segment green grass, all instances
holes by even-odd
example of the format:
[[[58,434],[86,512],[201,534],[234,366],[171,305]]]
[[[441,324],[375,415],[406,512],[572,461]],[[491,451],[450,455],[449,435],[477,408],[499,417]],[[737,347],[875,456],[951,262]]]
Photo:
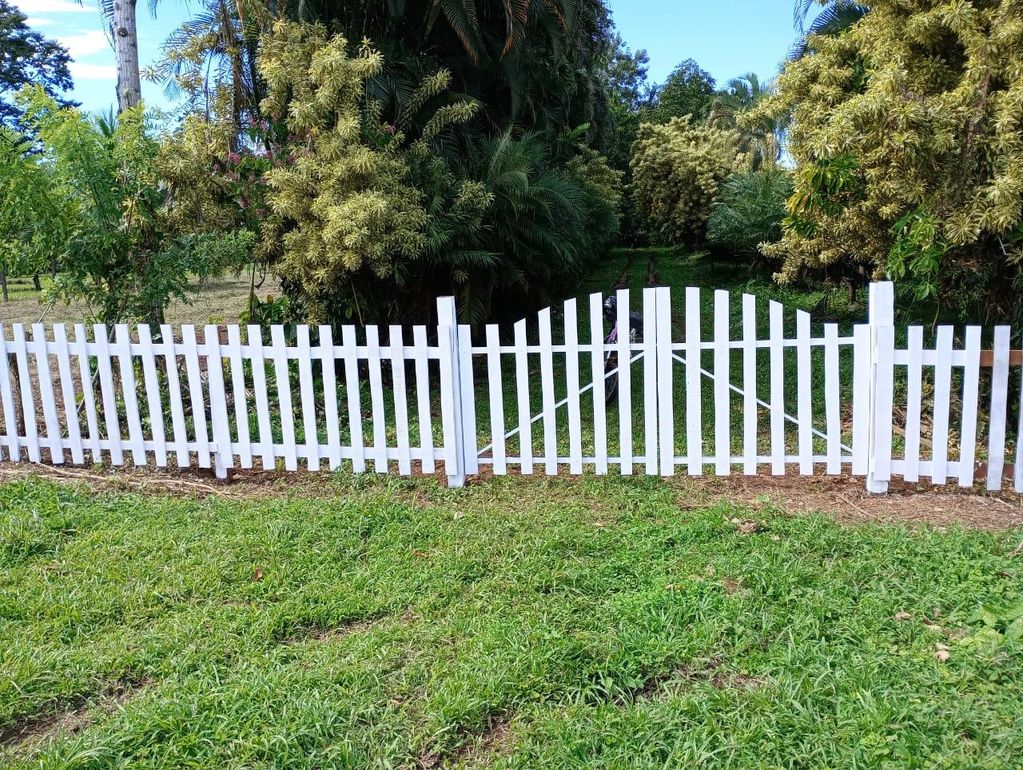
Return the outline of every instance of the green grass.
[[[482,766],[533,768],[975,768],[1017,767],[1023,752],[1023,648],[1015,641],[981,644],[969,620],[981,602],[1003,604],[1019,599],[1023,560],[1012,554],[1021,534],[870,526],[842,528],[823,515],[791,516],[766,504],[753,511],[728,505],[702,506],[684,486],[651,479],[498,479],[463,490],[446,490],[433,481],[335,477],[322,483],[322,498],[280,497],[244,502],[101,493],[31,481],[0,486],[0,728],[8,767],[272,767],[276,768]],[[46,721],[70,713],[78,731],[62,733]],[[740,535],[733,518],[760,521],[762,532]],[[13,737],[30,724],[37,734],[28,740]]]

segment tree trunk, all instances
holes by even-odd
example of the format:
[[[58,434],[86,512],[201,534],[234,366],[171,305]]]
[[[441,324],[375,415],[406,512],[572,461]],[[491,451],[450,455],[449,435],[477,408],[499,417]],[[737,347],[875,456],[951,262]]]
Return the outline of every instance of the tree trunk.
[[[42,292],[42,287],[40,278],[39,273],[34,273],[32,277],[34,289],[38,292]]]
[[[141,90],[136,17],[136,0],[114,0],[112,16],[117,77],[118,112],[122,112],[127,109],[137,106],[141,101]]]
[[[2,290],[3,302],[9,302],[9,296],[7,276],[7,272],[6,268],[0,268],[0,287]]]

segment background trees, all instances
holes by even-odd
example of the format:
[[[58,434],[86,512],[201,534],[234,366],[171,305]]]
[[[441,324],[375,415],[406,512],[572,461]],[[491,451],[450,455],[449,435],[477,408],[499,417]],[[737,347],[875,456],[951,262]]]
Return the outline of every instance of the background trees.
[[[764,252],[783,259],[782,280],[829,271],[852,272],[860,265],[869,274],[889,274],[920,297],[937,301],[972,319],[1023,319],[1023,163],[1023,135],[1019,119],[1023,111],[1023,7],[1010,0],[950,4],[933,1],[909,5],[891,0],[880,0],[842,35],[812,37],[805,57],[788,64],[779,81],[779,93],[756,112],[763,115],[793,114],[789,148],[796,163],[795,186],[782,241]]]
[[[21,113],[14,96],[22,87],[32,84],[42,87],[49,96],[59,98],[63,92],[73,87],[68,65],[70,60],[67,50],[57,43],[30,29],[26,24],[27,17],[7,0],[0,0],[0,125],[14,128]]]
[[[673,245],[700,243],[705,238],[707,221],[720,184],[733,173],[749,166],[749,157],[739,151],[739,136],[736,131],[721,129],[694,122],[690,115],[661,124],[646,123],[640,126],[632,162],[634,194],[637,204],[644,213],[651,234],[661,242]]]

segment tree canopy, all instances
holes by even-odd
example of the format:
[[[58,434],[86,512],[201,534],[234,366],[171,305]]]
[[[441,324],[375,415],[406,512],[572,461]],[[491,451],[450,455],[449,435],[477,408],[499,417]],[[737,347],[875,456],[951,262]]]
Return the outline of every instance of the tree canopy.
[[[754,112],[758,116],[793,114],[789,148],[796,163],[794,195],[789,200],[783,240],[765,251],[784,260],[780,278],[787,281],[812,271],[848,272],[860,266],[871,275],[887,274],[912,287],[918,297],[946,302],[974,319],[1020,317],[1023,278],[1023,6],[1013,0],[962,2],[880,0],[841,36],[814,36],[804,57],[787,65],[779,80],[779,93]]]
[[[14,97],[21,88],[28,85],[38,85],[52,98],[58,98],[73,86],[69,66],[70,58],[66,49],[58,43],[30,29],[26,23],[28,17],[8,0],[0,0],[0,124],[13,127],[22,113]]]

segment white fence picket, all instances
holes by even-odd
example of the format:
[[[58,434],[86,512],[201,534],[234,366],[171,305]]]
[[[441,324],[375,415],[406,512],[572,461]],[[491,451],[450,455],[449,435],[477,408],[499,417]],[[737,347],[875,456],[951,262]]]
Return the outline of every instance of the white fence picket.
[[[496,325],[490,324],[486,329],[488,385],[493,470],[496,475],[503,475],[507,473],[505,434],[504,395],[502,376],[499,330]]]
[[[238,456],[239,466],[243,469],[249,469],[253,467],[248,405],[244,363],[240,329],[237,325],[230,325],[228,329],[227,356],[229,362],[232,388],[234,420],[238,444]]]
[[[129,437],[129,445],[133,463],[137,468],[146,465],[146,455],[137,398],[137,391],[134,370],[134,361],[131,349],[131,336],[127,324],[117,324],[115,328],[115,347],[119,365],[121,389]]]
[[[570,473],[577,475],[582,473],[582,456],[579,359],[577,304],[575,298],[564,302],[564,337],[569,437],[569,465]]]
[[[595,293],[589,296],[591,368],[595,465],[595,472],[599,475],[606,475],[608,468],[607,443],[606,396],[604,364],[604,336],[602,295]]]
[[[670,330],[661,329],[658,318],[657,307],[660,302],[670,305],[670,289],[645,288],[643,292],[643,309],[642,314],[644,326],[643,344],[644,378],[645,463],[646,475],[659,474],[658,435],[658,363],[656,355],[657,341],[662,333],[670,335]],[[620,334],[624,333],[627,339],[631,339],[629,322],[627,316],[625,326],[619,329]],[[630,354],[625,357],[622,363],[631,362]]]
[[[121,432],[113,381],[111,361],[111,350],[109,345],[106,327],[102,324],[97,324],[93,326],[96,349],[96,354],[105,425],[111,463],[117,466],[123,465],[123,453]]]
[[[57,414],[55,393],[53,388],[45,327],[40,323],[32,324],[32,341],[34,348],[37,371],[37,380],[46,429],[46,436],[43,445],[48,449],[52,464],[64,464],[64,455],[60,429]]]
[[[189,467],[190,460],[184,416],[183,401],[175,341],[173,330],[169,325],[161,325],[161,332],[167,380],[168,402],[171,412],[175,454],[177,464],[179,468]]]
[[[913,326],[908,329],[907,367],[907,395],[905,433],[904,466],[903,476],[905,480],[914,483],[920,478],[921,419],[922,391],[923,327]]]
[[[157,373],[155,356],[152,339],[151,330],[148,325],[143,324],[138,326],[139,346],[143,377],[143,384],[146,396],[150,427],[154,449],[154,459],[158,467],[167,467],[167,443],[166,439],[159,381]]]
[[[519,452],[521,473],[528,475],[533,474],[532,421],[532,410],[527,348],[527,332],[526,321],[522,319],[514,324],[514,337],[516,374]]]
[[[783,308],[779,303],[773,301],[769,302],[770,343],[770,446],[772,474],[778,476],[785,474],[785,405],[784,400],[785,390]]]
[[[731,416],[730,367],[731,350],[730,343],[729,291],[717,290],[714,294],[714,393],[715,415],[714,423],[715,439],[715,474],[719,476],[731,474]]]
[[[409,432],[409,415],[408,411],[403,330],[400,325],[391,325],[389,331],[389,341],[395,421],[396,444],[398,453],[398,471],[400,475],[411,475],[411,450]]]
[[[632,385],[632,352],[630,328],[630,295],[628,289],[622,289],[616,293],[616,306],[617,346],[616,351],[619,430],[619,451],[620,471],[623,476],[633,475],[633,444]],[[653,336],[656,326],[645,320],[643,332],[643,346],[645,351],[647,347],[647,338]]]
[[[200,468],[211,468],[210,438],[203,387],[198,345],[194,325],[184,325],[182,329],[182,348],[188,382],[189,399],[197,452],[197,462]],[[287,407],[287,418],[291,417],[290,402]],[[282,418],[286,409],[282,403]],[[293,435],[290,444],[294,446]]]
[[[975,472],[976,441],[978,414],[979,384],[981,344],[981,329],[975,325],[966,328],[964,359],[964,372],[960,437],[959,476],[959,485],[963,488],[973,487]]]
[[[542,417],[545,473],[549,475],[557,474],[558,455],[557,450],[556,416],[554,382],[552,330],[550,308],[544,308],[539,315],[539,333],[543,419]]]
[[[28,359],[28,351],[23,324],[15,323],[12,328],[13,339],[12,344],[17,368],[23,419],[25,431],[25,440],[29,461],[37,463],[41,461],[41,455],[38,432],[37,415]]]
[[[86,425],[88,429],[88,445],[93,463],[98,463],[102,461],[98,413],[96,404],[95,389],[98,373],[94,374],[89,353],[86,326],[82,324],[75,324],[75,354],[78,360],[83,401],[86,413]]]
[[[932,482],[940,486],[946,483],[948,474],[949,433],[951,401],[951,387],[953,336],[952,326],[940,326],[938,330],[935,363],[935,380],[933,400],[932,435]]]
[[[219,326],[207,325],[204,330],[204,345],[211,419],[212,437],[216,447],[214,466],[218,478],[225,478],[229,469],[234,468],[235,464],[231,441],[230,420],[227,406],[226,389],[223,367],[223,353],[220,342]]]
[[[703,379],[701,371],[702,354],[700,288],[688,287],[685,294],[685,345],[686,369],[686,451],[688,474],[695,476],[703,475],[702,385]]]
[[[675,468],[674,397],[673,377],[674,371],[670,292],[669,288],[656,288],[656,334],[658,420],[658,440],[660,444],[660,475],[665,476],[673,475]]]
[[[388,473],[388,460],[386,430],[387,425],[383,387],[382,368],[378,326],[367,326],[366,331],[367,365],[369,371],[370,399],[373,442],[371,451],[374,461],[374,468],[377,473]]]
[[[1007,326],[997,326],[994,330],[993,359],[989,416],[988,469],[986,487],[989,492],[1002,490],[1003,477],[1006,449],[1006,439],[1010,362],[1011,328]]]
[[[435,460],[430,393],[428,343],[426,326],[416,325],[413,330],[418,426],[422,468],[424,473],[432,475],[435,471]]]
[[[837,324],[829,323],[824,326],[824,382],[826,438],[826,474],[833,475],[841,473],[842,461],[842,433],[840,399],[841,395],[839,334]]]
[[[266,374],[266,351],[263,344],[263,332],[259,325],[248,325],[246,338],[248,355],[251,363],[254,399],[256,407],[257,424],[260,448],[261,463],[263,470],[272,470],[276,468],[276,456],[269,403],[269,392]]]
[[[854,363],[852,396],[853,404],[852,456],[852,474],[865,477],[869,471],[870,433],[871,417],[870,412],[871,400],[870,388],[871,376],[871,350],[870,327],[864,323],[854,326],[853,339],[853,355]]]
[[[743,331],[743,460],[744,464],[743,471],[744,475],[753,475],[757,474],[758,458],[758,426],[759,406],[757,402],[757,354],[756,299],[753,295],[743,294]]]
[[[813,418],[811,396],[811,366],[812,362],[810,345],[811,321],[809,314],[801,310],[796,313],[797,329],[797,407],[799,471],[801,475],[811,475],[813,471]]]
[[[328,325],[320,325],[318,330],[319,340],[318,355],[320,359],[324,400],[324,410],[328,448],[327,455],[330,471],[340,468],[342,457],[338,401],[333,336],[332,328]]]
[[[297,449],[294,425],[294,413],[291,394],[290,367],[285,338],[285,328],[280,325],[272,325],[270,329],[271,333],[271,358],[273,362],[280,419],[284,461],[286,471],[297,471]]]
[[[1019,493],[1023,494],[1023,377],[1021,377],[1021,382],[1019,402],[1019,420],[1017,428],[1016,455],[1014,482],[1015,491]]]
[[[358,369],[357,337],[355,327],[351,325],[344,325],[342,329],[343,357],[344,361],[347,402],[347,409],[352,456],[353,472],[360,473],[366,471],[366,460],[362,420],[361,391],[361,384]]]
[[[304,324],[296,327],[296,350],[298,357],[300,406],[304,443],[303,457],[309,470],[319,470],[320,464],[318,426],[312,369],[312,351],[309,326]]]
[[[73,464],[84,464],[84,456],[75,389],[71,366],[70,353],[66,327],[62,322],[54,325],[54,342],[58,365],[65,419],[67,428],[69,448]],[[0,356],[4,355],[2,342],[0,342]],[[0,379],[6,373],[0,367]],[[162,442],[157,442],[159,451]]]
[[[0,323],[0,398],[2,402],[5,435],[4,442],[7,448],[8,459],[14,462],[20,461],[20,442],[14,393],[13,393],[9,359],[9,346],[4,325]]]
[[[458,359],[458,393],[460,393],[459,413],[461,418],[461,448],[464,463],[463,474],[475,474],[479,472],[479,459],[478,455],[475,378],[472,362],[472,345],[471,326],[460,324],[457,328],[457,348],[453,353]]]

